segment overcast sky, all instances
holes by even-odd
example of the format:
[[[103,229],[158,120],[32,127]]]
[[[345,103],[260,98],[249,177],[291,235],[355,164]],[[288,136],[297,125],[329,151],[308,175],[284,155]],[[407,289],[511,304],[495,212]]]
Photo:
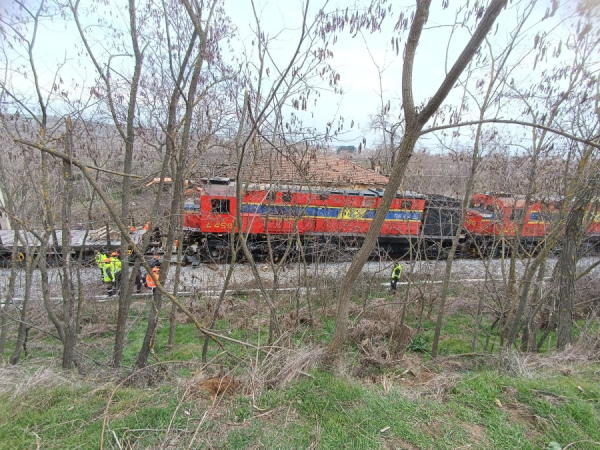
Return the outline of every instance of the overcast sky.
[[[400,12],[411,12],[414,5],[412,1],[401,0],[392,2],[394,15],[385,19],[381,33],[360,33],[353,37],[347,31],[340,34],[339,40],[332,49],[335,55],[331,63],[341,75],[341,85],[345,93],[341,96],[332,94],[321,99],[317,108],[302,115],[306,125],[312,124],[318,129],[323,129],[325,123],[341,115],[345,118],[346,128],[352,119],[358,124],[353,131],[342,137],[348,144],[357,144],[366,135],[369,147],[381,138],[369,129],[370,116],[378,112],[381,104],[378,66],[383,71],[381,78],[384,105],[389,99],[393,111],[399,111],[401,92],[402,50],[397,56],[390,43],[392,36],[398,36],[392,31]],[[470,36],[465,29],[457,28],[452,34],[452,26],[455,22],[456,7],[466,5],[465,1],[451,1],[448,10],[441,9],[441,1],[434,0],[426,27],[419,44],[414,67],[414,94],[416,104],[432,96],[445,76],[446,65],[451,66]],[[270,0],[256,0],[261,13],[262,27],[271,35],[275,35],[285,29],[289,30],[282,35],[281,60],[285,61],[293,47],[300,26],[302,2]],[[239,28],[242,43],[252,39],[253,17],[249,1],[227,1],[227,10]],[[515,17],[522,8],[516,1],[500,17],[498,30],[489,38],[491,43],[502,45],[508,38],[508,34],[515,23]],[[538,1],[531,23],[541,19],[549,5],[549,1]],[[342,9],[354,5],[353,1],[329,2],[329,8],[336,5]],[[567,30],[559,25],[552,33],[557,41]],[[533,43],[529,39],[518,52],[528,51]],[[448,100],[457,100],[457,93],[452,93]],[[520,71],[527,72],[533,68],[525,65]],[[311,6],[320,6],[322,2],[312,1]],[[553,22],[559,23],[558,16]]]
[[[344,135],[340,144],[357,144],[365,136],[369,147],[381,138],[369,129],[370,116],[379,110],[381,100],[377,64],[382,70],[383,103],[391,102],[392,111],[399,111],[402,62],[402,50],[398,57],[390,44],[394,25],[400,12],[411,12],[414,2],[401,0],[392,2],[394,15],[385,19],[382,31],[377,33],[360,33],[352,38],[347,31],[340,34],[338,41],[332,49],[335,55],[330,64],[340,73],[343,95],[329,93],[325,89],[315,109],[309,102],[309,111],[298,113],[306,126],[312,126],[322,133],[326,123],[344,117],[347,131],[352,120],[356,123],[353,130]],[[450,66],[469,37],[465,29],[456,29],[449,42],[457,7],[464,5],[463,1],[450,1],[450,9],[441,9],[442,0],[434,0],[430,16],[418,48],[414,73],[414,93],[417,104],[432,95],[444,76],[447,50]],[[35,61],[42,78],[48,82],[55,72],[57,65],[68,60],[62,72],[63,78],[79,79],[82,85],[90,85],[96,75],[91,65],[76,56],[78,37],[72,23],[68,25],[59,20],[42,25],[35,51]],[[288,61],[298,39],[303,2],[294,0],[256,0],[263,30],[269,36],[279,36],[273,48],[273,54],[277,64],[283,65]],[[234,45],[250,50],[255,26],[250,0],[226,0],[225,4],[227,12],[238,29],[238,38]],[[514,2],[501,16],[499,30],[489,39],[500,44],[506,40],[520,3]],[[126,9],[114,9],[114,21],[122,26],[127,24]],[[327,9],[353,7],[355,1],[329,1]],[[541,18],[550,2],[541,0],[536,8],[535,17]],[[311,0],[311,14],[312,18],[324,2]],[[2,8],[10,8],[13,0],[0,0]],[[565,30],[559,26],[553,31],[557,40]],[[8,65],[16,65],[16,58],[9,57]],[[31,89],[30,84],[23,79],[23,89]],[[529,49],[532,43],[525,42],[523,51]],[[531,67],[524,65],[522,72],[530,71]],[[456,100],[456,94],[451,94],[449,101]],[[38,2],[28,0],[29,5]],[[421,145],[428,145],[426,140]]]

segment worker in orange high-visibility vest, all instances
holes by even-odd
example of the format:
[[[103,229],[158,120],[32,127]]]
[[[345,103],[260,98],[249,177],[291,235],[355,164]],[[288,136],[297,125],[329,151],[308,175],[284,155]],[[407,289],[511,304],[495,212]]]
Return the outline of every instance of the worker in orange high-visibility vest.
[[[156,284],[150,274],[147,274],[145,284],[145,286],[153,290],[154,291],[156,287]],[[155,277],[158,282],[159,279],[160,267],[155,267],[153,268],[152,269],[152,273]]]

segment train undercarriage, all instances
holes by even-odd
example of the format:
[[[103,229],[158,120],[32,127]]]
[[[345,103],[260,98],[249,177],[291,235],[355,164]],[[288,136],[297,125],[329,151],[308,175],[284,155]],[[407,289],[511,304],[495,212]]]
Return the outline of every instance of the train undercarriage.
[[[289,261],[326,262],[337,262],[350,261],[363,245],[364,236],[341,235],[335,236],[320,234],[311,234],[299,236],[283,235],[257,235],[246,238],[247,247],[254,260],[258,262],[272,261],[277,263],[284,258]],[[216,235],[208,235],[188,230],[184,240],[184,263],[196,265],[203,263],[226,263],[232,260],[232,248],[236,246],[236,260],[242,262],[247,260],[238,240],[232,241],[232,236],[228,234]],[[419,257],[429,259],[443,259],[447,257],[451,244],[451,239],[442,241],[430,239],[403,237],[380,237],[377,244],[370,254],[369,259],[373,260],[408,259]]]

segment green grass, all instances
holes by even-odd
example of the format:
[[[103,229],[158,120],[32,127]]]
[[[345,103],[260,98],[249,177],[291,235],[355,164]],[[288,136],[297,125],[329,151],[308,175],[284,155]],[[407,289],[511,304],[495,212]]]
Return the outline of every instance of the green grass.
[[[548,368],[532,378],[502,375],[493,369],[474,366],[453,375],[455,381],[444,382],[442,368],[431,366],[434,372],[442,375],[442,380],[421,383],[407,375],[405,381],[396,376],[392,385],[385,388],[378,377],[400,375],[405,369],[402,362],[396,369],[369,365],[362,378],[332,373],[318,368],[309,375],[280,389],[267,389],[223,399],[214,409],[205,398],[182,399],[187,382],[198,365],[171,366],[172,384],[165,379],[148,388],[125,386],[118,390],[109,409],[105,448],[115,449],[117,439],[123,448],[150,448],[168,444],[173,448],[186,448],[198,426],[194,448],[246,449],[253,448],[385,449],[390,448],[450,449],[460,448],[544,449],[551,440],[564,445],[581,441],[574,449],[596,449],[600,438],[600,364],[576,366],[566,375]],[[15,396],[10,393],[0,394],[0,449],[50,449],[99,448],[104,412],[108,398],[119,380],[95,382],[73,373],[49,385],[39,384]],[[177,324],[175,349],[167,349],[170,307],[166,304],[160,318],[155,350],[161,361],[199,361],[204,339],[193,324]],[[459,311],[444,318],[440,354],[458,354],[471,352],[473,317]],[[334,330],[334,318],[322,315],[322,305],[315,304],[313,310],[320,323],[314,330],[303,325],[288,336],[296,346],[328,343]],[[59,362],[61,343],[33,329],[30,334],[29,356],[22,361],[42,366]],[[139,306],[130,311],[130,328],[123,356],[124,367],[133,367],[144,337],[148,308]],[[252,343],[267,343],[268,326],[257,327],[257,322],[267,323],[268,315],[253,316],[248,327],[238,327],[225,320],[217,321],[215,328],[227,336]],[[98,337],[86,338],[84,344],[89,345],[88,356],[107,364],[114,339],[112,333],[107,332]],[[427,363],[435,326],[435,320],[423,320],[417,352],[410,355]],[[221,355],[218,362],[236,368],[241,379],[247,376],[248,352],[238,346],[225,342],[227,349],[245,362]],[[351,345],[347,354],[346,368],[350,373],[364,364],[357,345]],[[211,359],[222,352],[212,343],[208,355]],[[408,317],[408,325],[417,327],[414,311]],[[491,321],[485,318],[481,326],[489,328]],[[386,293],[377,291],[372,295],[386,298]],[[477,342],[476,351],[483,351],[482,342]],[[362,296],[355,301],[362,305]]]
[[[409,394],[413,388],[399,382],[386,392],[378,385],[318,370],[312,371],[311,376],[295,382],[281,390],[267,390],[257,397],[239,395],[235,398],[226,399],[200,427],[202,448],[213,447],[242,450],[249,447],[293,449],[314,446],[323,449],[351,448],[356,449],[395,448],[452,449],[460,447],[506,449],[541,449],[553,440],[563,445],[578,441],[600,441],[600,391],[596,366],[591,366],[569,377],[549,373],[530,379],[500,376],[494,371],[473,372],[457,381],[441,403],[425,392],[420,398]],[[0,448],[25,449],[40,447],[45,449],[98,448],[106,402],[115,385],[111,383],[94,387],[91,382],[82,382],[50,388],[36,387],[16,397],[8,394],[0,396],[3,407],[0,412]],[[181,431],[197,427],[211,403],[206,399],[184,401],[176,414],[183,388],[165,382],[154,388],[141,389],[125,387],[118,391],[110,408],[105,448],[115,448],[115,436],[121,443],[143,448],[163,443],[169,423],[173,420],[171,437],[184,446],[192,435]],[[596,445],[590,442],[581,442],[576,449],[596,449]]]

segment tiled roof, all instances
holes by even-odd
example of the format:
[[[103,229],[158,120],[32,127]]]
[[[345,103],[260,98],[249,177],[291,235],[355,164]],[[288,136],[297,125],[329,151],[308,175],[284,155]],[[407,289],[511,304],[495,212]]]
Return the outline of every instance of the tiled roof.
[[[373,171],[362,167],[346,159],[328,156],[315,156],[298,161],[282,158],[276,158],[272,160],[262,159],[254,168],[251,181],[256,183],[285,184],[312,186],[359,187],[363,186],[376,187],[383,187],[387,185],[388,178]]]

